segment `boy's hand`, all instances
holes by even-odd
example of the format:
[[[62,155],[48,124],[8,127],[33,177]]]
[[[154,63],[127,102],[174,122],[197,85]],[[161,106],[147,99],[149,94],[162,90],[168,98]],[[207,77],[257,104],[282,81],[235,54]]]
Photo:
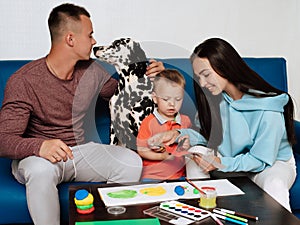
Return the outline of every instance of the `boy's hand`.
[[[154,135],[148,139],[148,144],[149,146],[153,145],[162,144],[165,146],[168,146],[174,143],[178,136],[179,136],[179,132],[176,130],[172,130],[168,131],[160,133]]]
[[[150,150],[151,150],[158,153],[162,153],[166,151],[165,147],[161,144],[149,144],[149,146]]]
[[[151,148],[151,150],[158,153],[162,153],[166,151],[166,148],[162,146],[161,147]]]
[[[187,135],[183,136],[181,136],[178,140],[178,145],[176,151],[178,152],[182,151],[186,151],[191,147],[190,144],[189,136]]]
[[[187,136],[183,136],[178,139],[178,143],[176,151],[173,154],[174,156],[179,157],[189,154],[188,150],[190,147],[190,145],[189,136],[185,135]]]

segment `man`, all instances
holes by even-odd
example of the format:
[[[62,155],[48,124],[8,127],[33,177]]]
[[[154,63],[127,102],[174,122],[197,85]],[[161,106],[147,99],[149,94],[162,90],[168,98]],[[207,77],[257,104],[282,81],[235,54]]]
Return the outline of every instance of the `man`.
[[[103,98],[109,99],[114,92],[117,82],[101,66],[90,59],[91,49],[97,43],[93,37],[93,29],[89,14],[84,8],[70,4],[63,4],[53,9],[49,17],[48,22],[51,38],[51,49],[47,56],[31,62],[15,73],[8,81],[3,104],[0,114],[0,156],[14,159],[12,165],[12,171],[16,179],[21,183],[26,185],[26,191],[28,207],[34,224],[41,225],[60,225],[60,211],[57,184],[70,181],[102,181],[123,183],[138,181],[140,177],[142,166],[141,160],[136,153],[122,147],[105,145],[92,142],[84,143],[83,119],[94,97],[99,95]],[[164,69],[162,63],[154,61],[149,67],[147,73],[151,76]]]

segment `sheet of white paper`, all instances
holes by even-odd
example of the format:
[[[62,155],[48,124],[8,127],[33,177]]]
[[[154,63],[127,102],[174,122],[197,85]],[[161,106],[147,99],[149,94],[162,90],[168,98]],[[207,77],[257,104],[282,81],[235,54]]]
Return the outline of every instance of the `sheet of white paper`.
[[[193,181],[193,182],[196,186],[200,188],[203,186],[211,186],[216,188],[217,196],[224,196],[237,195],[241,195],[245,193],[226,179],[220,179],[218,180],[209,180],[197,181]],[[194,191],[189,191],[190,192],[185,192],[184,196],[180,198],[185,199],[190,199],[195,198],[195,195],[192,193],[190,193]],[[191,185],[186,182],[184,182],[188,185],[189,185],[189,190],[193,190],[194,189]],[[181,183],[177,182],[175,182],[179,184]]]
[[[97,188],[101,198],[106,206],[129,205],[145,203],[161,202],[164,201],[182,199],[190,199],[199,198],[200,195],[194,193],[194,188],[188,183],[184,181],[180,182],[162,183],[145,184],[126,186],[111,187]],[[194,181],[193,183],[200,188],[203,186],[212,186],[216,188],[217,194],[219,196],[240,195],[245,193],[226,179],[221,179],[219,180],[212,180]],[[180,196],[176,194],[174,190],[176,186],[180,186],[184,188],[184,194]]]

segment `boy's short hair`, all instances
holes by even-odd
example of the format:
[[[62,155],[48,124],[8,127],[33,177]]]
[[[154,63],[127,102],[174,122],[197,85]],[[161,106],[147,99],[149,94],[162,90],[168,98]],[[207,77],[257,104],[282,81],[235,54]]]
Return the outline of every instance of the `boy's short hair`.
[[[163,78],[165,81],[173,83],[173,82],[181,86],[184,90],[186,83],[184,76],[178,71],[174,69],[165,69],[156,75],[153,82],[153,91],[155,91],[159,81],[160,80]]]

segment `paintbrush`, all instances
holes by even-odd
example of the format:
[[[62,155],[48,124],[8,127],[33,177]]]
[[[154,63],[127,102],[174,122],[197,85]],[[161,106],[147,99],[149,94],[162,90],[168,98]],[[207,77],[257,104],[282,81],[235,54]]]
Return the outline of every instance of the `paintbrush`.
[[[191,180],[186,177],[185,176],[185,180],[196,189],[203,195],[207,195],[206,192],[205,192],[195,185]]]

